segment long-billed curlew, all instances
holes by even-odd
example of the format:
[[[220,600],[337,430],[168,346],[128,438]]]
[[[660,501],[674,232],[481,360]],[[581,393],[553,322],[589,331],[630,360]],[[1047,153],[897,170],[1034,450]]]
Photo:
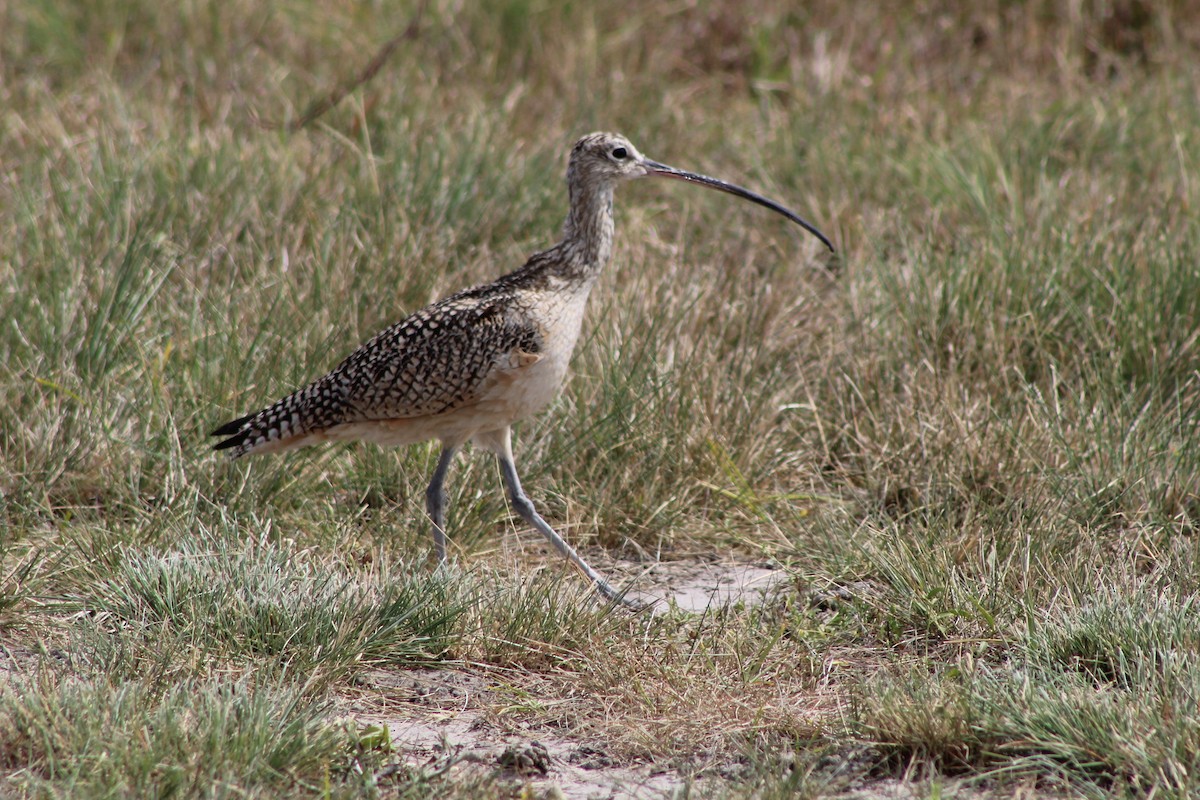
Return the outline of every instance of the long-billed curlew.
[[[807,229],[833,251],[832,243],[814,226],[781,205],[738,186],[648,160],[622,135],[596,132],[579,140],[572,149],[567,172],[570,206],[560,243],[532,256],[523,267],[488,284],[462,291],[416,312],[374,336],[324,376],[266,408],[220,426],[211,435],[228,437],[214,447],[236,457],[251,453],[271,453],[326,441],[366,440],[394,447],[438,438],[443,447],[425,496],[439,562],[446,562],[444,481],[455,453],[468,440],[496,454],[515,510],[593,582],[604,597],[631,605],[540,516],[520,485],[511,450],[511,426],[545,407],[559,391],[579,334],[586,300],[602,268],[610,259],[614,231],[613,192],[619,181],[646,176],[672,178],[728,192],[771,209]]]

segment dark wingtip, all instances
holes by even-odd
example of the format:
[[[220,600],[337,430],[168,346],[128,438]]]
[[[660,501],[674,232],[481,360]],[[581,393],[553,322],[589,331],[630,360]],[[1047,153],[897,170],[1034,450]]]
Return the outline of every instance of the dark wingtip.
[[[238,433],[254,415],[250,414],[226,423],[210,432],[209,436],[228,436]]]
[[[254,415],[250,414],[226,423],[210,432],[209,436],[228,436],[229,438],[213,446],[213,450],[221,450],[235,447],[245,441],[249,434],[249,430],[243,430],[244,426]]]
[[[248,436],[248,432],[243,432],[243,433],[236,435],[213,446],[213,451],[218,451],[235,447],[243,443]]]

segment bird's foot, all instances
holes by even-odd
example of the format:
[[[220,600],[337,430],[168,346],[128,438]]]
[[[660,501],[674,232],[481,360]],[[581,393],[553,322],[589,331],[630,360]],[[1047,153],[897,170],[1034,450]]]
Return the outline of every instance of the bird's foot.
[[[628,590],[619,591],[609,584],[602,582],[597,582],[595,586],[597,590],[605,599],[614,604],[619,605],[633,612],[639,612],[647,610],[653,607],[657,601],[652,599],[647,600],[640,597],[629,595]]]

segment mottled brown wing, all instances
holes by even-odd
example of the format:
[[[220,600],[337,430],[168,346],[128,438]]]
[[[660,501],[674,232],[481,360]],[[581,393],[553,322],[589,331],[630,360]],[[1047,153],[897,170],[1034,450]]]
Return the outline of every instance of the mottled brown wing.
[[[515,350],[538,354],[542,346],[537,329],[520,313],[511,296],[466,291],[428,307],[387,328],[354,351],[328,374],[260,411],[235,420],[215,430],[214,435],[229,436],[214,449],[229,449],[232,457],[240,456],[264,444],[351,422],[412,418],[443,413],[471,403],[497,364]]]

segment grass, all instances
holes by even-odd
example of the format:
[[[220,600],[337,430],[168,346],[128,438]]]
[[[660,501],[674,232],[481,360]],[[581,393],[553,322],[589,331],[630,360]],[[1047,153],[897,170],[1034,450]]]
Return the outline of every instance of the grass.
[[[1198,726],[1193,700],[1197,686],[1195,629],[1191,602],[1175,604],[1144,595],[1106,598],[1066,613],[1050,614],[1016,643],[1007,659],[999,664],[988,661],[945,669],[919,669],[906,676],[889,676],[873,685],[859,714],[868,737],[881,733],[890,740],[892,758],[918,760],[944,770],[975,770],[982,764],[995,774],[1032,773],[1064,788],[1087,792],[1141,795],[1152,791],[1189,792],[1196,764]]]
[[[321,720],[319,709],[299,701],[293,693],[247,687],[222,681],[220,685],[179,683],[162,692],[135,680],[115,685],[102,680],[90,682],[42,680],[25,682],[5,691],[4,704],[9,768],[37,764],[23,776],[33,793],[75,792],[92,796],[159,795],[226,792],[236,786],[256,787],[299,780],[306,772],[312,781],[346,750],[338,731]],[[144,734],[130,737],[131,728]]]
[[[6,4],[0,14],[0,653],[0,776],[13,796],[478,796],[517,792],[498,776],[470,777],[444,764],[412,769],[367,717],[341,714],[364,675],[438,665],[500,677],[491,721],[605,741],[612,758],[652,760],[695,780],[695,795],[825,796],[897,781],[920,793],[1191,797],[1197,793],[1197,525],[1200,520],[1200,245],[1196,84],[1200,24],[1186,3],[907,4],[886,14],[854,4],[552,5],[513,0],[482,10],[448,4],[192,3],[178,8],[134,0]],[[553,240],[565,211],[564,152],[580,133],[621,129],[651,157],[747,184],[813,218],[840,246],[828,273],[812,240],[758,210],[672,184],[621,188],[615,260],[597,288],[569,381],[554,407],[516,430],[522,480],[545,516],[584,549],[629,559],[772,558],[790,572],[789,588],[765,607],[633,618],[598,607],[572,574],[515,529],[490,460],[460,459],[447,484],[457,572],[431,566],[421,498],[436,452],[425,445],[394,453],[353,445],[230,465],[209,454],[206,431],[319,375],[376,330],[429,301],[512,268]],[[376,76],[301,131],[288,130],[312,103],[348,81],[415,17],[415,32]]]

